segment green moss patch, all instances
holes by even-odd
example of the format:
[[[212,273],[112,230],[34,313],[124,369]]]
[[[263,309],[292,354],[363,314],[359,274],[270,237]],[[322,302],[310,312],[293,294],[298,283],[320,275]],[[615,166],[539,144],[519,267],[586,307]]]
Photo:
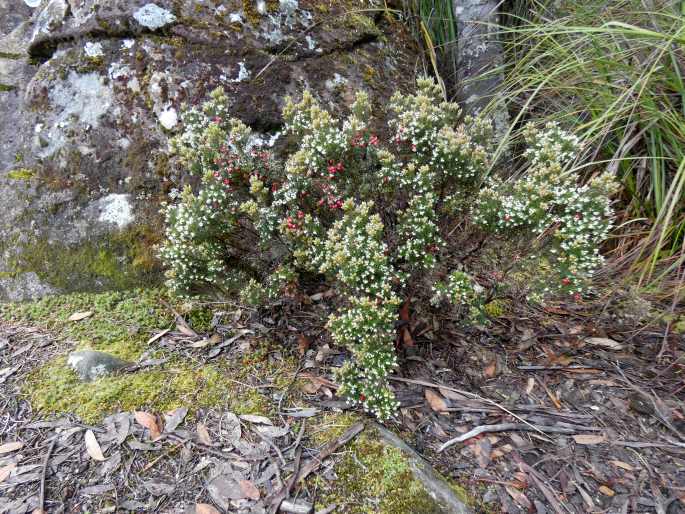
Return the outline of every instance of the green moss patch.
[[[25,181],[29,180],[35,176],[35,171],[27,168],[18,168],[9,171],[7,175],[9,179],[16,180],[25,180]]]
[[[431,496],[420,481],[414,478],[410,465],[402,450],[383,443],[374,429],[368,426],[362,433],[345,447],[345,452],[335,468],[337,479],[330,481],[318,476],[312,479],[312,484],[320,491],[316,509],[321,509],[333,503],[338,505],[338,512],[349,514],[405,514],[411,512],[426,514],[439,514],[445,511]],[[361,419],[357,414],[325,414],[318,429],[314,431],[310,440],[317,445],[322,444],[341,435],[351,425]]]
[[[137,290],[123,292],[83,293],[50,297],[34,302],[18,304],[0,304],[0,316],[7,321],[35,324],[49,330],[61,339],[73,340],[75,344],[66,348],[63,355],[33,370],[21,390],[36,409],[45,413],[72,412],[88,423],[96,423],[109,414],[122,411],[141,410],[164,412],[183,406],[191,408],[191,414],[201,408],[220,407],[241,414],[270,414],[271,403],[265,392],[270,390],[251,387],[247,384],[251,376],[257,376],[262,380],[270,380],[278,387],[285,387],[290,381],[296,367],[294,358],[283,358],[273,362],[268,358],[273,349],[272,343],[265,341],[250,342],[254,347],[240,359],[229,360],[218,357],[209,364],[182,357],[160,348],[150,348],[147,342],[151,336],[174,325],[174,317],[161,301],[174,303],[163,290]],[[138,362],[145,352],[145,359],[169,358],[165,363],[134,372],[108,376],[89,383],[82,382],[67,364],[67,352],[85,348],[103,351],[132,362]],[[189,320],[195,319],[207,327],[210,311],[191,307],[186,310],[194,315]],[[74,312],[92,311],[92,316],[77,322],[67,320]],[[184,311],[183,306],[177,305],[178,311]]]
[[[151,410],[157,412],[164,412],[183,406],[196,408],[228,405],[229,399],[226,395],[226,381],[222,379],[224,371],[216,366],[205,366],[201,368],[175,361],[160,368],[128,374],[104,377],[93,383],[82,383],[66,363],[66,357],[62,357],[37,370],[31,376],[24,390],[34,407],[43,412],[72,412],[87,422],[97,422],[106,415],[115,412],[137,410]]]

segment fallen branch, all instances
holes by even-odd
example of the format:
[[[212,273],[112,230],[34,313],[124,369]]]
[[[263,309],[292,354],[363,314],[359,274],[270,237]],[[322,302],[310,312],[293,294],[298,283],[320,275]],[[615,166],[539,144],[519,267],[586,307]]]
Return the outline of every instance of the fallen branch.
[[[596,431],[600,430],[599,428],[578,426],[579,427],[570,427],[548,426],[513,423],[501,423],[503,424],[483,425],[476,427],[468,432],[452,439],[440,446],[437,452],[441,452],[449,447],[457,443],[465,441],[483,433],[507,431],[535,431],[543,433],[550,433],[571,434],[588,431]]]

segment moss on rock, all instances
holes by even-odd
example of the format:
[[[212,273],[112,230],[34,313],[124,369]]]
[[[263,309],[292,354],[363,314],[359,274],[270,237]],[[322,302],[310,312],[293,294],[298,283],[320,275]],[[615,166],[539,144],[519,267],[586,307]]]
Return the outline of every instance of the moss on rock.
[[[155,253],[155,245],[159,242],[160,232],[142,224],[131,228],[86,241],[77,246],[73,246],[43,238],[20,245],[20,250],[8,262],[9,272],[16,274],[30,272],[36,273],[41,280],[61,292],[119,290],[123,290],[139,286],[151,286],[159,284],[161,277],[160,265]]]
[[[384,443],[373,427],[368,427],[347,446],[335,469],[337,479],[330,481],[318,476],[312,479],[312,483],[320,492],[316,508],[321,509],[333,503],[338,505],[336,512],[348,514],[403,514],[414,512],[424,514],[439,514],[445,512],[443,507],[429,494],[422,482],[415,478],[407,457],[402,450]],[[310,439],[315,444],[319,445],[340,436],[347,428],[361,419],[357,414],[325,414],[318,428]],[[460,489],[461,494],[468,498],[464,491]]]

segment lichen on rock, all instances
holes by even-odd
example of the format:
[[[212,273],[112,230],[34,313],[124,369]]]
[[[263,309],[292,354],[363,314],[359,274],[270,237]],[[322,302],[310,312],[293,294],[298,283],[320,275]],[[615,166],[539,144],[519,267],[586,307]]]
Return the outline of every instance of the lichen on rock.
[[[133,18],[143,26],[152,30],[158,29],[176,21],[176,16],[171,12],[153,3],[148,3],[133,13]]]

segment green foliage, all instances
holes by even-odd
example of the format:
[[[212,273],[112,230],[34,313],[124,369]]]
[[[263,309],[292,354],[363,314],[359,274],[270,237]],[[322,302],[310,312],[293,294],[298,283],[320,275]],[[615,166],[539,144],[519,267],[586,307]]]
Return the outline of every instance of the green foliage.
[[[441,101],[441,90],[431,79],[419,79],[416,95],[394,95],[389,105],[395,115],[388,124],[394,135],[386,147],[369,128],[371,113],[367,96],[360,91],[346,121],[337,120],[306,91],[299,103],[288,101],[283,112],[287,131],[296,143],[296,150],[282,163],[257,144],[248,127],[227,117],[227,96],[218,89],[204,106],[187,110],[183,116],[184,129],[172,146],[201,184],[197,192],[187,188],[166,208],[167,239],[160,253],[168,268],[169,288],[178,294],[191,296],[213,289],[226,293],[237,269],[248,278],[240,297],[254,305],[292,294],[303,274],[323,274],[338,292],[327,326],[334,342],[349,349],[353,358],[339,369],[340,393],[382,419],[391,415],[397,407],[386,377],[397,365],[394,344],[398,307],[410,287],[420,295],[433,288],[433,304],[451,303],[471,320],[481,316],[490,294],[462,262],[453,262],[458,250],[451,227],[457,219],[475,233],[494,242],[512,240],[555,265],[533,292],[539,296],[564,292],[579,295],[601,261],[597,249],[610,225],[611,176],[603,175],[585,185],[577,185],[577,177],[563,168],[575,156],[577,141],[555,125],[529,132],[529,172],[517,181],[491,179],[482,187],[492,163],[491,127],[484,120],[461,116],[456,104]],[[531,263],[520,258],[522,267]]]
[[[453,53],[457,42],[457,17],[453,8],[454,0],[403,0],[402,4],[404,12],[409,16],[409,25],[419,41],[424,41],[429,47],[430,52],[436,54],[441,62],[445,64],[443,74],[452,78],[456,76],[456,64]]]

